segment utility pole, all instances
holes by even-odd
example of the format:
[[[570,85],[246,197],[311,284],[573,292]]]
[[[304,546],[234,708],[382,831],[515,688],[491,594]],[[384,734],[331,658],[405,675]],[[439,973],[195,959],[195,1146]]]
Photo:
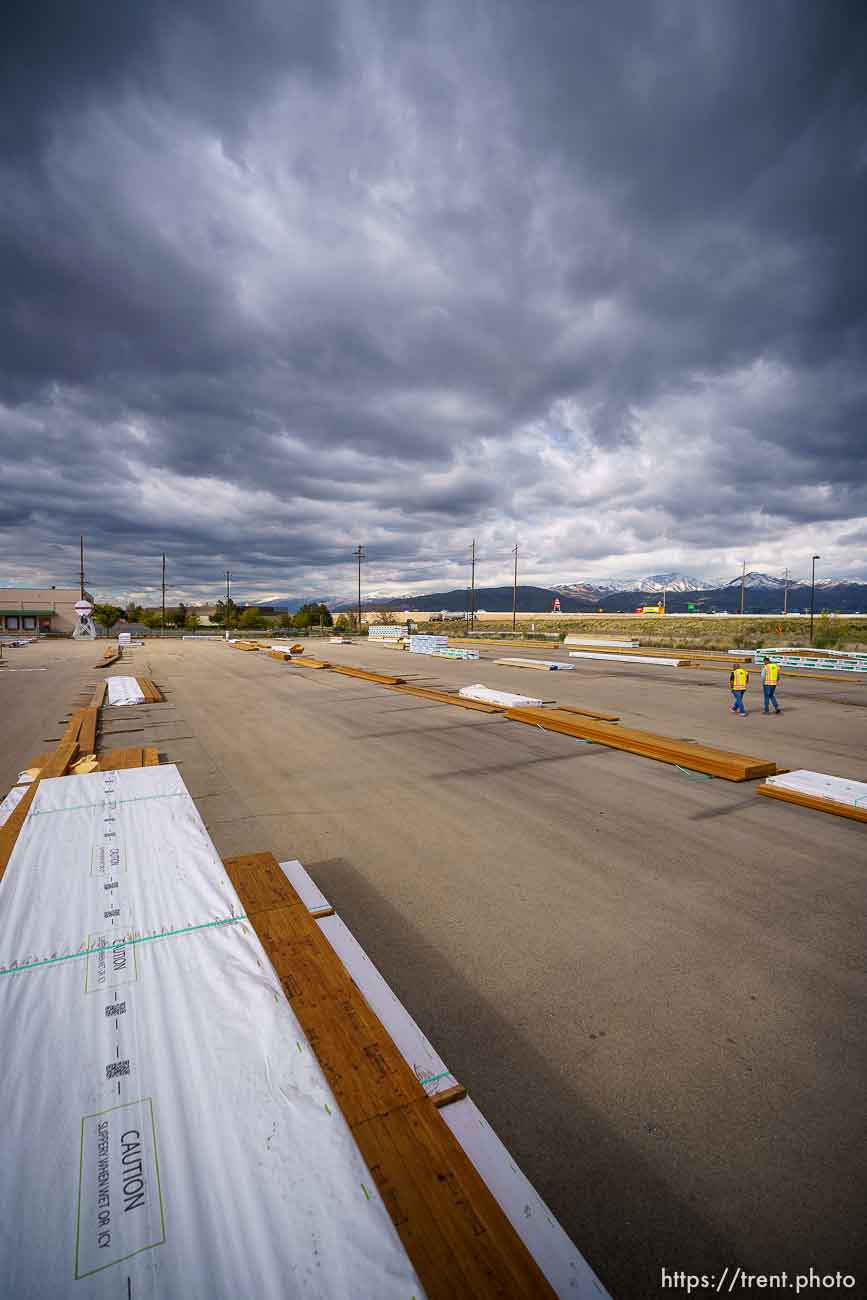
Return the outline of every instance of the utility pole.
[[[85,595],[84,555],[83,535],[80,535],[80,599],[84,601]]]
[[[787,615],[788,609],[789,572],[787,567],[785,571],[784,590],[784,603],[783,616]]]
[[[810,616],[810,644],[812,647],[813,641],[814,602],[815,586],[815,566],[816,560],[822,557],[818,555],[812,555],[811,599]]]
[[[473,539],[471,547],[471,583],[469,607],[468,613],[469,617],[469,628],[471,632],[474,628],[475,598],[475,539]]]
[[[513,603],[512,620],[512,630],[515,634],[516,628],[517,595],[518,573],[518,545],[517,541],[513,549],[515,558],[514,563]]]
[[[162,556],[162,591],[161,614],[161,636],[164,636],[165,624],[165,553]]]
[[[746,563],[745,559],[742,563],[742,573],[740,599],[740,614],[744,615],[745,586],[745,577]]]
[[[362,610],[361,587],[361,568],[362,562],[365,558],[363,545],[359,544],[354,553],[357,563],[357,623],[356,630],[358,635],[360,635],[361,629],[361,614]]]
[[[226,607],[225,624],[226,634],[228,637],[229,623],[230,586],[230,570],[225,570],[226,582]]]

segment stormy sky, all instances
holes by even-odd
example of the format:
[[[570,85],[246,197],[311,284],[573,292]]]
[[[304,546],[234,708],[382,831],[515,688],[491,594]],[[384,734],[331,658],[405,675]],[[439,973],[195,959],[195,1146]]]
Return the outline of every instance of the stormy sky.
[[[524,583],[671,570],[728,578],[748,566],[803,576],[817,551],[825,574],[867,576],[867,6],[792,0],[453,0],[153,0],[139,5],[80,2],[15,8],[0,49],[0,584],[75,581],[79,532],[87,534],[89,587],[104,596],[149,595],[165,551],[173,596],[215,596],[228,567],[239,595],[352,593],[354,546],[366,547],[365,589],[399,592],[465,585],[470,541],[477,538],[480,584],[510,580],[510,548],[519,541]]]

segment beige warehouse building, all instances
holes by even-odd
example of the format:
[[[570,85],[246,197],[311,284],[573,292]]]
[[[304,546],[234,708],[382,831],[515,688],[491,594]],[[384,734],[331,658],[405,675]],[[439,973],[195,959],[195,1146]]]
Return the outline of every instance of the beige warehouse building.
[[[0,588],[0,632],[36,635],[50,632],[71,635],[78,619],[73,606],[80,598],[79,587],[70,588],[52,587],[42,589],[14,587],[10,588]],[[88,592],[85,599],[92,600]]]

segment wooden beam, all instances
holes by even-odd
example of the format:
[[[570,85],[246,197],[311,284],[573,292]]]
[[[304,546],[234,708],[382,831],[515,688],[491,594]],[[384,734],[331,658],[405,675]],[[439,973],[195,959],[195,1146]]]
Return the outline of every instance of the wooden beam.
[[[557,709],[514,708],[505,713],[508,719],[583,739],[589,739],[605,746],[624,750],[677,766],[734,781],[750,780],[777,774],[776,763],[699,744],[602,722]]]
[[[403,684],[405,679],[401,677],[382,674],[346,665],[334,665],[330,666],[334,672],[349,676],[382,684],[392,686]]]
[[[408,1254],[430,1300],[452,1300],[456,1297],[552,1297],[551,1288],[487,1187],[302,902],[270,853],[227,859],[224,864],[247,915],[273,965],[276,974],[335,1095]]]
[[[598,711],[578,708],[573,706],[563,705],[559,705],[559,711],[564,712],[573,713],[602,721],[614,723],[620,721],[620,716],[614,714]]]
[[[97,709],[104,707],[107,690],[107,683],[104,679],[97,687],[92,698],[90,707]]]

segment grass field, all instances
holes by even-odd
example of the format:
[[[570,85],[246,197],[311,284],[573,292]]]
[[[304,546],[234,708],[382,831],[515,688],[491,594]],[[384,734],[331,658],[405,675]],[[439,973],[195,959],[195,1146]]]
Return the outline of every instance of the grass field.
[[[533,622],[537,633],[583,633],[594,636],[638,639],[642,646],[690,649],[726,649],[772,645],[809,645],[809,621],[808,617],[758,618],[732,616],[724,618],[683,615],[649,616],[598,616],[566,615],[558,617],[527,615],[518,617],[517,630],[522,636],[530,636]],[[820,615],[815,618],[813,643],[817,648],[867,649],[867,617],[835,618]],[[487,615],[476,623],[476,632],[511,631],[511,616],[497,618]],[[422,630],[439,631],[454,636],[465,635],[466,624],[462,619],[446,623],[421,624]]]

